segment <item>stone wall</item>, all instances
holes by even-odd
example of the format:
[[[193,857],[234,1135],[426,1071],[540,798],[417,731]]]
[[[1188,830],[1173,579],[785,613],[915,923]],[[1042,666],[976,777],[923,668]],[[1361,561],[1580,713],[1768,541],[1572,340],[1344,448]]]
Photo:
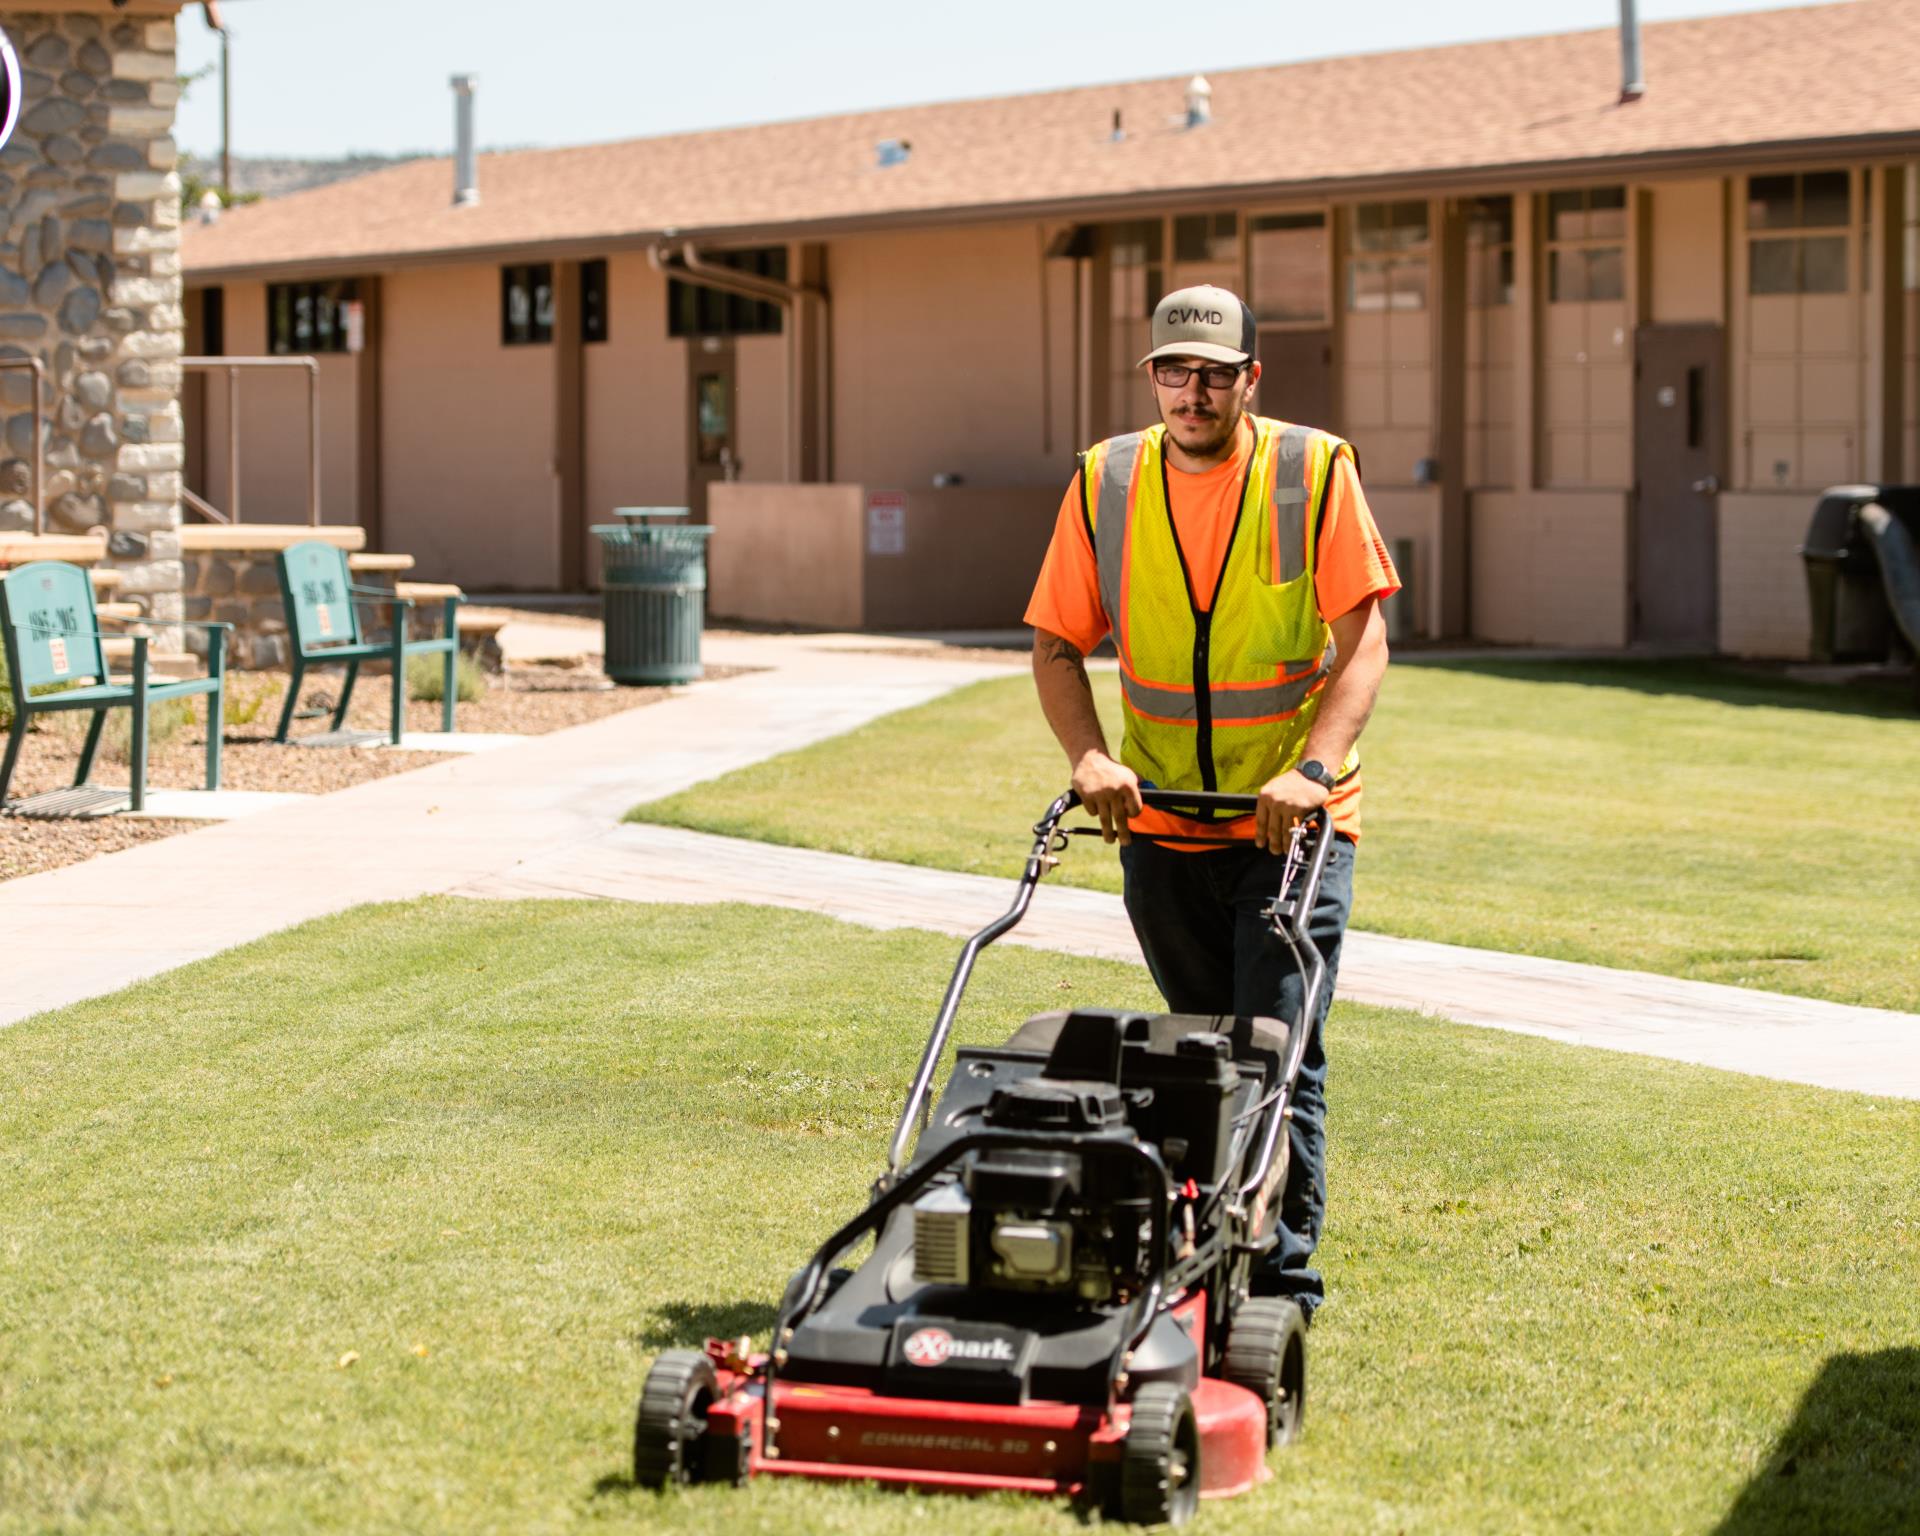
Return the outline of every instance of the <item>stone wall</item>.
[[[183,328],[179,254],[180,191],[172,132],[178,85],[173,21],[103,9],[98,15],[0,9],[0,18],[21,58],[25,99],[18,131],[0,157],[0,357],[39,356],[47,370],[43,439],[47,532],[99,532],[108,539],[108,561],[125,568],[118,595],[137,602],[157,618],[182,617],[179,496],[185,454],[179,401]],[[0,530],[32,528],[32,374],[0,371]]]
[[[191,620],[226,622],[236,627],[228,642],[228,665],[242,670],[285,667],[289,656],[286,626],[277,573],[277,555],[270,551],[207,550],[184,554],[184,617]],[[192,650],[205,653],[205,631],[187,631],[187,644]]]

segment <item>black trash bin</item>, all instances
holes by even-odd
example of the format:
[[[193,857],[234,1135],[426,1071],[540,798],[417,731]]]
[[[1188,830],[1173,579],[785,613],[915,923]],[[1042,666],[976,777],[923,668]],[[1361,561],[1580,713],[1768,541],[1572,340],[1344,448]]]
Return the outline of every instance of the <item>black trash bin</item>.
[[[601,540],[604,566],[602,588],[606,674],[619,684],[656,685],[694,681],[701,676],[700,643],[706,582],[705,548],[712,529],[702,526],[673,525],[660,520],[688,516],[686,508],[619,508],[622,524],[593,526],[592,532]]]
[[[1874,551],[1857,522],[1858,509],[1881,500],[1882,487],[1863,484],[1831,487],[1818,500],[1800,553],[1806,570],[1811,624],[1810,656],[1818,663],[1879,660],[1887,657],[1893,624]]]

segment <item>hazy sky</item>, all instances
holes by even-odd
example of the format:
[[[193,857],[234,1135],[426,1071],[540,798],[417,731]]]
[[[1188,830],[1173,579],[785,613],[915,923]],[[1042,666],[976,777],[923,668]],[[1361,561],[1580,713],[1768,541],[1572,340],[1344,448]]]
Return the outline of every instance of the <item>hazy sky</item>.
[[[354,151],[448,151],[451,135],[450,73],[477,72],[479,137],[486,147],[579,143],[880,107],[1617,24],[1618,0],[1347,0],[1338,6],[1294,0],[1216,0],[1193,6],[1130,0],[920,0],[310,0],[220,0],[231,35],[234,153],[331,157]],[[216,154],[220,137],[218,80],[210,76],[191,87],[179,110],[179,143],[198,155]],[[1784,0],[1639,0],[1642,21],[1780,7]],[[190,73],[218,59],[218,40],[195,3],[180,15],[180,68]]]

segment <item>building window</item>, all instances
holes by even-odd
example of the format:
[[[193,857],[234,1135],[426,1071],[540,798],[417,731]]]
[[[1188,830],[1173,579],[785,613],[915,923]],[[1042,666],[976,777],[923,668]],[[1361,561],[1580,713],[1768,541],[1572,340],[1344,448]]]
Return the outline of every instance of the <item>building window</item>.
[[[1345,308],[1339,415],[1342,432],[1357,443],[1368,467],[1370,482],[1399,485],[1418,483],[1417,464],[1433,452],[1432,320],[1428,310],[1430,215],[1426,201],[1356,205],[1347,220]]]
[[[777,335],[783,330],[783,307],[775,302],[748,298],[677,279],[668,280],[668,333],[670,337]],[[785,283],[789,257],[785,245],[702,254],[708,265],[720,266]]]
[[[1846,171],[1751,177],[1748,182],[1749,294],[1768,295],[1821,293],[1836,294],[1848,292],[1848,230],[1851,220],[1850,178]],[[1825,234],[1799,233],[1811,229],[1833,231]]]
[[[1319,212],[1252,215],[1249,221],[1249,301],[1259,322],[1279,324],[1325,324],[1328,310],[1328,276],[1325,213]]]
[[[1612,302],[1625,299],[1626,194],[1624,186],[1552,192],[1548,197],[1549,303]]]
[[[1467,281],[1465,443],[1467,483],[1471,488],[1509,486],[1514,482],[1514,354],[1519,334],[1514,309],[1514,202],[1510,195],[1470,199],[1465,203]]]
[[[343,306],[358,299],[357,280],[346,279],[323,282],[274,284],[267,286],[268,334],[269,349],[274,355],[343,353],[350,350]]]
[[[1202,284],[1221,286],[1237,293],[1240,289],[1239,219],[1233,211],[1177,216],[1173,219],[1173,248],[1174,268],[1170,284],[1175,289]]]
[[[1429,210],[1426,201],[1361,204],[1355,209],[1352,242],[1353,255],[1348,268],[1348,313],[1361,314],[1392,310],[1425,310],[1429,283]]]
[[[201,356],[217,357],[225,355],[224,334],[224,288],[217,286],[201,290]]]
[[[608,265],[605,258],[584,260],[580,268],[581,300],[581,340],[588,344],[608,341],[609,336],[608,295]]]
[[[1864,423],[1862,283],[1855,275],[1856,262],[1866,249],[1856,224],[1864,207],[1850,171],[1828,170],[1751,176],[1745,180],[1747,270],[1744,296],[1743,427],[1735,473],[1744,488],[1802,490],[1860,478]]]
[[[501,330],[503,346],[548,344],[552,340],[555,306],[552,266],[549,262],[503,266],[501,270]]]
[[[1631,441],[1632,392],[1630,326],[1626,302],[1626,258],[1629,230],[1626,188],[1616,186],[1553,191],[1545,196],[1545,253],[1547,299],[1542,340],[1540,460],[1543,483],[1555,487],[1626,487],[1632,480]]]
[[[1151,219],[1107,225],[1102,231],[1108,278],[1108,384],[1105,415],[1110,433],[1134,428],[1153,417],[1137,363],[1151,348],[1151,319],[1158,302],[1167,290],[1163,219]]]

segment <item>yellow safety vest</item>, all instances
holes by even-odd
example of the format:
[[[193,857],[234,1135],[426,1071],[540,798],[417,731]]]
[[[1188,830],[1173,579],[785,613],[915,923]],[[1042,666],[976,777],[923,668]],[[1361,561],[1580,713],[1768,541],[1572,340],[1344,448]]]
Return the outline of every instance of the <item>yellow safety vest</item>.
[[[1081,456],[1084,509],[1096,557],[1100,592],[1119,652],[1125,724],[1121,760],[1147,783],[1162,788],[1251,794],[1300,760],[1334,654],[1330,629],[1319,612],[1314,585],[1316,532],[1334,459],[1347,445],[1329,433],[1253,416],[1256,435],[1236,518],[1209,612],[1201,611],[1172,520],[1163,453],[1164,425],[1106,440]],[[1343,779],[1359,769],[1357,745],[1337,774]]]

